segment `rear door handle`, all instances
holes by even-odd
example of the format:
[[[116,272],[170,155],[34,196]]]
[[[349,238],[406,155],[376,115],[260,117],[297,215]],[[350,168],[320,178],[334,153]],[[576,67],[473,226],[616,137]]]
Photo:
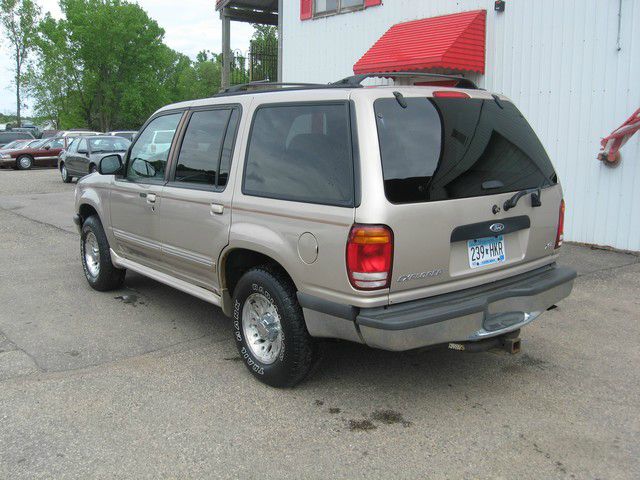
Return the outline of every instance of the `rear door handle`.
[[[211,213],[214,214],[220,215],[223,214],[224,210],[224,205],[220,204],[212,203],[211,206]]]
[[[156,194],[152,193],[149,193],[146,195],[147,203],[154,204],[156,201]]]

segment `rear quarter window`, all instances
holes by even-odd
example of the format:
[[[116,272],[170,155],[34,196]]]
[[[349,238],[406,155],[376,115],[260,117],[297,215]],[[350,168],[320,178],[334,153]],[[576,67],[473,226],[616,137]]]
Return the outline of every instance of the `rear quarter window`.
[[[249,139],[243,182],[243,194],[294,201],[349,207],[354,206],[354,171],[352,153],[349,108],[346,102],[334,103],[263,106],[256,110]]]

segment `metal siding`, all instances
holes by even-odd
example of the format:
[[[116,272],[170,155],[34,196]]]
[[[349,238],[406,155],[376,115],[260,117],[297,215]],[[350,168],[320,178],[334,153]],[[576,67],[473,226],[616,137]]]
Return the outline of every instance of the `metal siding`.
[[[640,24],[640,0],[622,0],[621,51],[617,52],[618,0],[510,0],[504,13],[493,12],[494,0],[468,0],[464,2],[447,0],[386,0],[380,7],[303,22],[299,18],[299,2],[284,2],[284,58],[283,73],[285,81],[329,82],[352,74],[353,65],[392,25],[411,20],[480,9],[487,9],[486,75],[470,75],[487,89],[507,95],[518,105],[540,137],[556,167],[564,188],[567,207],[565,239],[638,251],[640,247],[640,136],[636,135],[621,151],[623,160],[618,168],[609,169],[596,160],[600,139],[618,126],[640,106],[640,29],[632,27]]]

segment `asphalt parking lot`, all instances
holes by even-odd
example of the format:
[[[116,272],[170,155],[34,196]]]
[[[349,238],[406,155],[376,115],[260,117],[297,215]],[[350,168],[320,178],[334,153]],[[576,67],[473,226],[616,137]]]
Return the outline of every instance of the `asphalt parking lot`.
[[[324,360],[315,376],[294,390],[275,390],[253,380],[239,360],[231,334],[231,324],[215,307],[137,275],[129,273],[124,290],[104,294],[92,291],[84,279],[79,259],[79,239],[72,222],[74,184],[64,185],[55,170],[0,171],[0,478],[449,478],[559,478],[640,479],[640,257],[569,245],[564,247],[562,262],[580,271],[573,294],[523,332],[523,353],[514,356],[498,353],[465,354],[439,349],[401,354],[376,351],[344,342],[324,345]]]

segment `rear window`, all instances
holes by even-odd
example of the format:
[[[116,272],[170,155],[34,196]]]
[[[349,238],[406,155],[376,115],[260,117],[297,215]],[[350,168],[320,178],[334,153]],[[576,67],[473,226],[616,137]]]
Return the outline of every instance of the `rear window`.
[[[267,106],[258,109],[255,114],[249,144],[243,182],[243,194],[302,202],[342,206],[354,206],[354,182],[349,111],[347,103],[307,105]]]
[[[541,143],[523,116],[512,103],[504,101],[448,98],[406,98],[406,109],[394,98],[377,100],[374,105],[378,131],[386,196],[392,203],[407,203],[444,200],[496,194],[552,185],[557,181],[553,167]]]

